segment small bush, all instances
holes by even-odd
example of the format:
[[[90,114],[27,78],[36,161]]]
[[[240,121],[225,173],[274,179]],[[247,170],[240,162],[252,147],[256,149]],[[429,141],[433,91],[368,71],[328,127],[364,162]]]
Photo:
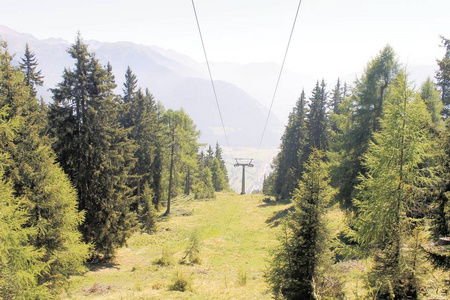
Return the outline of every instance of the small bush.
[[[188,291],[192,291],[192,279],[189,277],[185,276],[183,272],[179,271],[178,273],[177,271],[177,276],[175,277],[174,282],[170,285],[169,289],[173,291],[178,291],[183,292]]]
[[[155,261],[155,264],[157,264],[164,267],[167,266],[173,265],[174,264],[173,260],[174,261],[172,254],[169,252],[167,248],[165,248],[162,250],[162,254],[160,258]]]
[[[181,263],[201,264],[200,245],[200,243],[197,230],[191,236],[189,239],[189,243],[188,246],[185,251],[185,255],[182,259]]]
[[[247,282],[247,272],[245,270],[241,269],[238,272],[238,282],[237,282],[239,286],[245,286]]]

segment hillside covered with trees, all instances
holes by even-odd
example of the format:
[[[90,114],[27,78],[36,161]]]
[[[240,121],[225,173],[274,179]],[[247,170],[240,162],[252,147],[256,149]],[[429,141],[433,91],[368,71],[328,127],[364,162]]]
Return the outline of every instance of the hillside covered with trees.
[[[270,286],[271,293],[263,294],[278,299],[345,299],[350,298],[389,299],[427,299],[450,296],[450,40],[440,37],[445,56],[438,59],[435,80],[429,78],[417,88],[408,80],[408,69],[401,64],[393,48],[387,45],[367,64],[362,75],[352,84],[342,83],[339,78],[330,92],[324,80],[318,80],[309,97],[303,89],[289,117],[278,153],[273,162],[273,171],[264,181],[263,192],[269,198],[240,198],[249,202],[238,216],[238,205],[230,206],[224,193],[219,194],[227,218],[209,216],[207,225],[197,216],[189,219],[200,223],[204,236],[191,233],[185,255],[181,257],[180,264],[192,266],[201,263],[202,255],[199,249],[202,238],[216,236],[217,226],[233,226],[234,233],[251,226],[249,216],[254,217],[258,226],[249,236],[241,232],[235,235],[242,239],[241,249],[234,243],[225,255],[237,255],[258,245],[258,269],[250,280],[258,280]],[[38,99],[36,90],[44,81],[36,57],[28,45],[24,45],[24,54],[19,65],[14,65],[6,43],[1,41],[0,49],[0,299],[48,299],[61,297],[68,288],[70,280],[86,273],[91,266],[115,262],[116,255],[130,242],[140,238],[162,242],[158,224],[172,221],[174,199],[193,209],[180,215],[188,217],[199,207],[216,197],[216,192],[230,192],[227,170],[220,145],[199,144],[200,132],[185,110],[165,109],[148,88],[139,86],[139,80],[130,67],[126,71],[122,93],[118,95],[111,64],[102,65],[79,34],[67,52],[74,65],[64,67],[59,83],[51,89],[52,99]],[[363,260],[368,268],[357,273],[364,277],[362,289],[355,287],[356,295],[350,296],[342,266],[349,263],[360,265]],[[167,249],[155,264],[162,268],[173,265]],[[188,286],[181,275],[169,289],[186,292]],[[263,276],[260,263],[267,253],[269,264]],[[243,270],[239,275],[239,286],[246,286],[247,276]],[[181,237],[172,237],[171,245],[178,249]],[[212,215],[222,213],[219,208],[208,208]],[[222,238],[215,241],[219,250],[226,240]],[[276,247],[272,234],[276,231],[280,238]],[[228,200],[231,204],[237,201],[233,194]],[[268,208],[275,216],[267,216]]]

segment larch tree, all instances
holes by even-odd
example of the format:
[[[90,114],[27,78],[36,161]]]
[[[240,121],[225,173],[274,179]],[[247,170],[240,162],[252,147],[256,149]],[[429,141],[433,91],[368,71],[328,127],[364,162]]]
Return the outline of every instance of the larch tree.
[[[21,197],[28,216],[25,226],[32,228],[36,234],[29,237],[29,243],[43,252],[41,260],[49,265],[49,269],[42,273],[39,277],[39,283],[44,284],[52,288],[54,293],[58,293],[70,275],[84,273],[84,262],[87,256],[87,245],[81,242],[81,236],[77,228],[83,220],[83,213],[78,212],[76,192],[73,188],[67,176],[56,162],[48,137],[42,135],[43,132],[40,107],[36,98],[30,95],[31,90],[26,86],[23,73],[11,65],[11,58],[4,46],[0,54],[0,109],[7,107],[9,114],[6,120],[14,118],[18,123],[14,137],[4,150],[12,161],[5,168],[5,174],[11,183],[16,197]]]
[[[356,239],[358,243],[374,248],[374,264],[369,277],[371,287],[378,291],[378,296],[382,299],[408,299],[417,297],[418,288],[415,276],[417,262],[408,259],[407,253],[409,237],[414,228],[419,228],[422,222],[420,218],[413,218],[423,208],[424,198],[424,190],[434,184],[435,173],[432,166],[428,166],[425,162],[432,157],[434,151],[427,124],[431,124],[431,119],[423,100],[409,88],[406,74],[402,70],[395,78],[385,100],[383,108],[383,118],[379,120],[380,131],[375,133],[373,139],[368,148],[368,152],[364,156],[363,165],[367,172],[359,177],[361,182],[357,187],[359,191],[355,204],[358,209],[358,213],[355,225],[357,230]]]
[[[379,121],[381,116],[386,92],[393,79],[398,71],[398,65],[395,53],[391,47],[388,45],[381,50],[377,56],[368,63],[362,76],[355,83],[355,87],[352,92],[350,97],[345,99],[343,105],[346,106],[341,113],[344,120],[341,119],[338,125],[340,131],[339,136],[334,138],[340,140],[339,148],[333,147],[334,154],[330,155],[333,160],[331,172],[333,174],[332,179],[332,185],[339,188],[337,199],[346,208],[352,207],[352,198],[358,193],[355,189],[359,181],[358,174],[364,173],[364,169],[361,163],[361,157],[367,150],[368,145],[373,133],[380,130]]]
[[[0,106],[0,233],[0,298],[5,299],[28,299],[47,298],[52,297],[48,289],[44,286],[39,284],[39,278],[48,268],[48,264],[42,262],[43,252],[30,243],[29,238],[36,235],[36,229],[25,225],[28,223],[27,211],[23,209],[23,202],[27,200],[22,197],[15,197],[13,187],[10,179],[6,178],[4,170],[10,166],[13,162],[9,156],[7,149],[14,145],[13,140],[19,125],[17,117],[8,117],[9,106]]]
[[[197,156],[198,150],[198,145],[197,140],[200,134],[191,118],[182,109],[176,111],[172,110],[168,110],[162,117],[163,130],[168,146],[165,163],[168,165],[168,174],[166,174],[167,190],[167,203],[165,215],[170,215],[171,199],[181,193],[188,194],[192,189],[194,185],[194,176],[197,172],[198,166]]]
[[[74,69],[64,69],[63,80],[52,90],[54,102],[50,107],[49,116],[51,133],[55,140],[53,147],[64,170],[69,176],[78,193],[79,201],[79,210],[86,213],[85,219],[80,227],[85,241],[94,246],[93,258],[109,259],[113,256],[116,249],[124,244],[130,235],[136,219],[134,214],[130,212],[130,205],[134,202],[134,198],[128,185],[130,172],[134,165],[135,160],[134,155],[135,147],[133,143],[129,141],[126,131],[118,121],[119,101],[118,97],[114,95],[113,91],[116,86],[110,65],[104,68],[89,50],[78,34],[75,42],[68,51],[75,62]]]

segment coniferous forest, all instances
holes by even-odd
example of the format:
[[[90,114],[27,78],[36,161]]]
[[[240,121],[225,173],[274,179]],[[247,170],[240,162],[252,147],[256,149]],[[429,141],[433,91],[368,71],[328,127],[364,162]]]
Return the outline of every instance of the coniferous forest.
[[[436,269],[450,270],[449,242],[450,219],[449,142],[450,132],[449,113],[450,97],[449,93],[450,41],[441,36],[441,45],[445,51],[443,58],[437,59],[438,69],[435,80],[429,78],[417,89],[408,79],[408,69],[401,65],[393,49],[388,44],[367,65],[361,77],[352,84],[342,84],[339,79],[329,93],[324,81],[318,81],[307,102],[304,90],[291,113],[281,142],[280,151],[273,161],[273,171],[265,180],[263,192],[280,200],[289,199],[294,203],[294,209],[286,219],[279,247],[275,251],[267,276],[276,297],[291,299],[345,299],[342,288],[344,280],[333,267],[336,262],[361,258],[370,258],[372,263],[367,273],[366,285],[369,299],[416,299],[422,297],[426,288],[422,276]],[[344,211],[346,229],[334,233],[329,228],[328,212],[337,209]]]
[[[39,60],[27,44],[17,66],[5,41],[0,46],[0,299],[48,299],[60,297],[71,276],[85,274],[91,264],[113,262],[116,253],[136,233],[155,234],[160,219],[171,215],[172,201],[178,197],[189,196],[193,199],[216,199],[216,192],[231,191],[221,145],[204,145],[199,142],[200,133],[193,121],[183,110],[166,109],[139,80],[129,66],[125,74],[122,93],[118,94],[116,81],[111,63],[102,65],[79,34],[66,53],[74,64],[64,67],[59,83],[51,89],[52,99],[38,99],[36,88],[45,82],[38,64]],[[335,267],[338,262],[366,259],[370,261],[365,280],[366,299],[419,299],[427,295],[425,277],[437,270],[445,270],[447,287],[439,292],[444,296],[450,296],[450,47],[450,40],[440,37],[444,56],[438,59],[435,77],[415,85],[408,78],[408,71],[388,44],[365,67],[363,74],[352,83],[338,82],[330,89],[324,80],[319,80],[309,95],[303,89],[290,115],[281,140],[280,151],[273,161],[273,172],[264,180],[263,193],[275,203],[293,203],[280,225],[279,245],[271,251],[265,278],[275,299],[347,299],[343,286],[346,280]],[[192,235],[185,259],[200,262],[198,236]],[[330,227],[330,212],[341,211],[345,229],[337,231]]]
[[[207,153],[199,152],[199,132],[192,120],[183,110],[167,110],[155,100],[149,90],[139,87],[138,79],[128,67],[122,95],[114,94],[116,86],[111,64],[102,65],[79,36],[67,52],[73,60],[73,66],[66,66],[59,84],[52,89],[53,99],[48,106],[42,99],[36,99],[36,86],[42,85],[44,79],[38,65],[38,60],[27,44],[19,66],[14,66],[6,42],[0,42],[0,166],[1,183],[0,220],[0,299],[45,299],[58,297],[70,276],[85,273],[87,263],[112,261],[117,249],[126,244],[128,238],[136,231],[151,233],[157,229],[157,216],[162,209],[162,203],[167,203],[165,214],[170,214],[170,199],[176,196],[194,194],[196,199],[215,198],[215,191],[229,190],[227,174],[221,148],[217,143],[214,150],[209,146]]]

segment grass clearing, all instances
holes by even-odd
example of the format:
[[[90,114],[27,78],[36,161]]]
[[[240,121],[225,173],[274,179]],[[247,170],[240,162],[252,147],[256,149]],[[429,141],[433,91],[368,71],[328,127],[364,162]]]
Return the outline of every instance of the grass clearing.
[[[176,198],[173,202],[173,216],[160,219],[158,232],[153,235],[136,233],[129,239],[127,247],[118,250],[117,255],[113,263],[92,266],[91,271],[83,276],[71,277],[69,290],[62,297],[73,299],[224,299],[271,299],[272,295],[264,279],[264,272],[266,267],[269,249],[276,245],[277,220],[291,204],[281,204],[265,201],[263,195],[239,195],[232,193],[218,193],[216,200],[195,200],[189,197]],[[201,264],[191,264],[179,263],[185,255],[194,234],[198,236]],[[174,282],[180,279],[181,273],[184,280],[191,281],[191,289],[184,292],[173,291]],[[161,259],[173,262],[168,264],[155,263]]]

